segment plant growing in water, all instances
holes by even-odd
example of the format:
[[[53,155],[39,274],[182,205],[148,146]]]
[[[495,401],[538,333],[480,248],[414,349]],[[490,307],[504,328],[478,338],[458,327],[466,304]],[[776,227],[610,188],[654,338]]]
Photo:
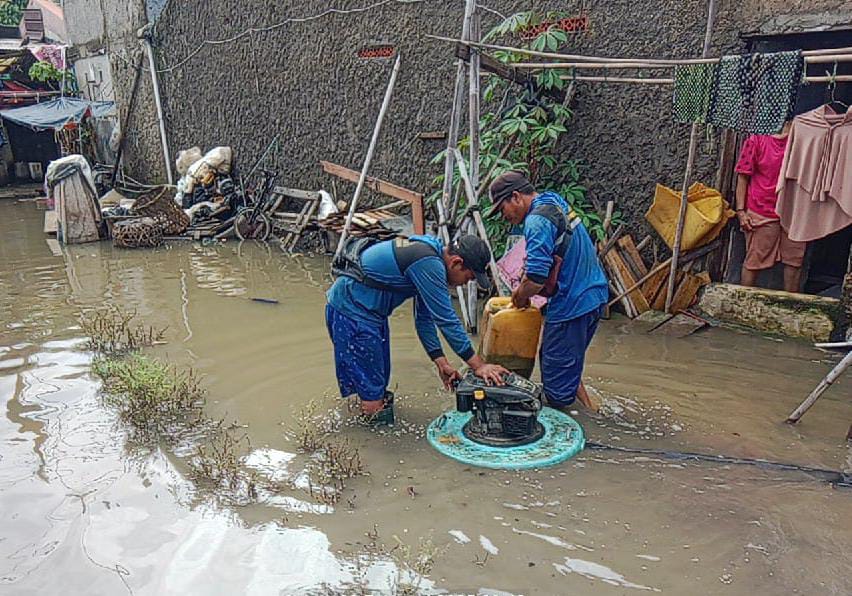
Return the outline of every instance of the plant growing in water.
[[[594,239],[600,240],[604,237],[603,220],[586,197],[586,188],[580,184],[580,169],[577,161],[558,158],[559,145],[568,132],[568,124],[573,112],[565,103],[556,100],[545,92],[565,92],[569,71],[547,70],[535,76],[528,86],[522,87],[492,74],[488,74],[483,93],[484,104],[492,108],[480,117],[480,147],[479,170],[485,183],[507,170],[523,170],[537,188],[553,190],[563,196],[578,214]],[[558,22],[569,15],[554,11],[545,13],[521,12],[511,15],[487,33],[483,40],[492,42],[509,37],[515,46],[540,51],[558,51],[568,40],[568,34],[559,28]],[[485,219],[485,227],[497,256],[503,253],[509,227],[500,217]],[[463,209],[467,203],[458,170],[454,174],[452,203]],[[529,61],[531,57],[514,52],[498,51],[493,55],[504,63]],[[444,163],[446,150],[433,157],[432,164]],[[459,142],[459,148],[466,151],[471,140],[466,137]],[[430,203],[441,199],[441,189],[428,197]],[[612,221],[617,226],[621,221],[621,212],[615,212]],[[443,173],[433,181],[440,189],[444,180]],[[479,197],[480,204],[486,206],[491,202],[485,197]],[[536,31],[532,37],[526,35],[530,31]]]
[[[133,352],[145,347],[149,347],[164,342],[166,328],[157,329],[152,326],[147,326],[135,323],[136,312],[125,312],[113,306],[108,306],[103,308],[82,312],[79,316],[79,320],[82,330],[88,338],[87,345],[91,350],[102,354],[115,355]]]

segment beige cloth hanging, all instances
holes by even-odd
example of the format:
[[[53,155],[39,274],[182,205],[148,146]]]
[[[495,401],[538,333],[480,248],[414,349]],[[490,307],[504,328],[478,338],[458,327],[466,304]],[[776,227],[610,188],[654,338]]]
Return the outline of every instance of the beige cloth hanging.
[[[776,189],[778,200],[776,207],[782,226],[793,241],[810,241],[822,238],[852,224],[852,107],[844,114],[838,114],[827,104],[816,109],[796,117],[793,122]]]

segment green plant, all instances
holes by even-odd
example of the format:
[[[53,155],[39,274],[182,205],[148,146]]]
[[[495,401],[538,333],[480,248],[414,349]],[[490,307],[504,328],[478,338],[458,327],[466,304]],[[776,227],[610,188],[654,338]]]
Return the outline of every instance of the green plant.
[[[31,80],[46,83],[53,88],[57,88],[61,84],[65,84],[65,91],[73,91],[75,86],[76,80],[73,74],[70,70],[61,70],[55,67],[52,63],[45,61],[38,61],[31,66],[27,74]]]
[[[23,10],[29,5],[29,0],[0,0],[0,25],[14,27],[18,27],[23,16]]]
[[[93,372],[103,380],[105,402],[116,408],[122,421],[131,425],[137,432],[137,439],[147,442],[168,436],[176,425],[192,417],[199,418],[206,391],[200,386],[199,377],[192,369],[181,371],[159,360],[136,354],[124,356],[109,356],[96,358],[92,365]]]
[[[156,329],[151,326],[146,326],[133,322],[137,313],[123,311],[114,306],[108,306],[84,312],[79,315],[79,320],[82,331],[88,336],[87,346],[93,351],[109,355],[115,355],[128,353],[163,342],[166,329]]]
[[[591,233],[599,239],[603,236],[602,220],[586,197],[586,188],[580,184],[581,173],[578,162],[557,156],[560,143],[568,132],[568,123],[573,114],[568,106],[554,99],[548,92],[564,91],[570,72],[548,69],[536,75],[529,86],[520,86],[490,73],[484,81],[483,102],[488,107],[480,118],[480,145],[479,168],[483,180],[490,174],[493,178],[508,170],[523,170],[538,188],[554,190],[563,196],[578,214]],[[541,14],[530,12],[519,12],[508,17],[485,35],[484,41],[492,42],[499,38],[510,37],[516,46],[535,50],[556,51],[569,40],[557,23],[568,14],[554,11]],[[509,226],[497,215],[484,221],[485,227],[498,257],[504,252]],[[516,52],[496,51],[493,56],[504,63],[530,61],[530,57]],[[455,171],[453,181],[454,195],[458,195],[460,209],[466,204],[459,174]],[[433,157],[432,164],[444,163],[446,150]],[[469,147],[469,136],[459,141],[461,151]],[[430,202],[440,199],[441,189],[427,197]],[[443,186],[444,178],[442,174],[433,181],[437,187]],[[489,204],[487,197],[479,197],[480,202],[484,208]],[[526,33],[536,31],[531,37]]]

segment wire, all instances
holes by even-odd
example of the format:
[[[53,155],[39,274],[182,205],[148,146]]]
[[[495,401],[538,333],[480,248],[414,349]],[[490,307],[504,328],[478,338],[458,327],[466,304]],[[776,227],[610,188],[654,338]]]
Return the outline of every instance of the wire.
[[[816,476],[839,487],[852,488],[852,475],[838,471],[760,459],[745,458],[689,452],[685,452],[616,446],[589,441],[585,443],[586,448],[594,450],[605,450],[626,453],[658,456],[667,459],[682,461],[699,461],[724,464],[747,465],[773,470],[802,472]]]
[[[225,45],[256,33],[265,33],[273,31],[292,23],[304,23],[320,19],[335,14],[344,15],[365,12],[390,4],[402,4],[406,5],[425,2],[427,0],[380,0],[371,4],[357,8],[349,9],[330,8],[312,16],[302,17],[291,17],[271,25],[260,27],[253,27],[229,37],[216,40],[205,40],[200,43],[182,59],[176,63],[168,67],[156,70],[157,73],[169,73],[182,67],[203,50],[207,46]],[[142,66],[141,70],[150,71],[150,68]],[[123,61],[128,62],[123,57],[119,56]],[[131,65],[136,70],[136,65]]]

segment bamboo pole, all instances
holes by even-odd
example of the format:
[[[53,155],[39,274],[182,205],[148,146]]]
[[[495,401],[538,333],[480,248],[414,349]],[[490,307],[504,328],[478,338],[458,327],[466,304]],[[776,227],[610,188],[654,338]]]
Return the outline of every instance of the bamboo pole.
[[[787,423],[794,424],[810,409],[821,396],[841,375],[844,371],[852,365],[852,351],[850,351],[822,380],[812,392],[808,396],[789,416],[786,421]]]
[[[459,152],[457,160],[461,176],[471,209],[471,217],[478,233],[481,238],[486,244],[488,248],[490,256],[490,261],[489,265],[497,287],[498,295],[504,295],[500,292],[499,275],[499,271],[497,268],[489,238],[485,229],[481,213],[478,207],[478,201],[471,181],[468,175],[464,162]]]
[[[373,133],[362,168],[345,223],[335,254],[335,260],[339,257],[351,229],[352,220],[356,211],[358,200],[363,189],[369,168],[375,151],[383,120],[388,109],[393,92],[401,62],[401,54],[398,54],[397,58],[393,67],[390,78],[382,104],[375,124]]]
[[[691,129],[687,161],[682,188],[681,200],[673,248],[672,261],[668,282],[665,306],[665,312],[669,313],[674,295],[677,272],[681,249],[681,244],[685,222],[685,218],[688,204],[688,189],[694,165],[699,133],[699,123],[692,123]],[[709,53],[714,22],[716,14],[716,0],[708,0],[708,11],[704,42],[702,52],[702,57],[706,58]]]
[[[676,81],[671,78],[644,78],[622,77],[586,76],[578,76],[562,75],[559,79],[570,81],[600,82],[605,83],[625,83],[640,84],[663,85],[673,85]],[[807,76],[802,79],[807,83],[852,82],[852,75],[839,75],[835,77],[829,76]]]
[[[445,212],[450,202],[450,193],[452,188],[453,172],[453,162],[454,156],[452,150],[458,145],[459,119],[462,108],[464,87],[465,62],[460,57],[457,61],[457,68],[453,100],[447,137],[447,149],[444,167],[444,180],[441,199],[443,203],[443,208]],[[471,16],[475,8],[475,0],[467,0],[463,20],[462,39],[468,39],[469,35]]]
[[[480,51],[475,48],[471,48],[468,64],[469,68],[468,76],[469,132],[469,161],[470,167],[469,178],[464,185],[475,194],[479,186],[480,132]],[[471,326],[471,330],[475,332],[478,326],[478,285],[476,281],[470,281],[467,286],[468,294],[468,307]],[[474,1],[473,11],[470,16],[469,31],[469,40],[476,42],[480,42],[480,21],[478,12]],[[477,203],[477,196],[473,193],[471,207]],[[459,159],[459,171],[463,171],[464,164]],[[481,235],[484,231],[484,227],[480,231]],[[493,264],[493,254],[490,260]],[[499,281],[495,277],[495,284]]]
[[[536,62],[519,62],[506,64],[508,67],[523,70],[581,69],[664,69],[683,64],[665,64],[654,61],[637,60],[632,62],[548,62],[544,63]],[[852,61],[852,54],[837,54],[832,55],[804,57],[805,64],[819,64]],[[708,59],[707,63],[718,63],[720,58]]]
[[[614,63],[625,62],[637,62],[654,63],[662,66],[671,65],[702,64],[718,62],[720,57],[708,57],[685,59],[629,58],[613,58],[573,54],[565,54],[549,52],[543,52],[515,47],[473,42],[465,40],[427,34],[425,37],[441,41],[489,50],[494,50],[515,53],[535,57],[565,61],[602,62]],[[807,58],[813,56],[842,55],[852,53],[852,47],[838,48],[802,51],[802,55]],[[835,60],[827,60],[831,63]]]
[[[449,232],[449,219],[454,211],[448,211],[452,187],[454,168],[454,150],[458,145],[459,123],[462,109],[465,73],[465,62],[460,57],[457,62],[457,68],[453,102],[450,118],[444,168],[444,180],[441,198],[436,204],[439,220],[439,234],[447,247],[451,240]],[[468,330],[472,328],[471,318],[462,287],[457,287],[456,290],[463,322]],[[475,10],[475,0],[466,0],[462,31],[462,39],[469,39],[471,16]]]

